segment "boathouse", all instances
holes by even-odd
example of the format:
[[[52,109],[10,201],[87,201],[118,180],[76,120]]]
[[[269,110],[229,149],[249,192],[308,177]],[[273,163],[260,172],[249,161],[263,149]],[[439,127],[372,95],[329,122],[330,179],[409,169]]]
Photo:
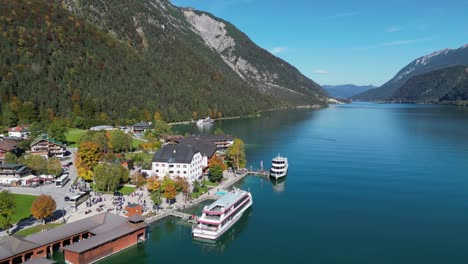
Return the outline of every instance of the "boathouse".
[[[53,250],[63,249],[66,262],[75,264],[84,263],[91,263],[136,244],[140,240],[144,240],[146,225],[141,216],[135,216],[130,219],[107,212],[93,216],[39,233],[24,237],[10,236],[0,239],[0,264],[11,264],[28,263],[33,260],[46,257],[53,254]]]

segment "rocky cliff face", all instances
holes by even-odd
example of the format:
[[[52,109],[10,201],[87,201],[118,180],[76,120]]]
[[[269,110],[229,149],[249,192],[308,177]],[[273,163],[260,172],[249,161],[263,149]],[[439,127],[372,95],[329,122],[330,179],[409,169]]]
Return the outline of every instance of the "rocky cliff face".
[[[219,74],[223,76],[229,75],[237,81],[257,91],[270,98],[277,100],[279,105],[325,105],[327,96],[320,86],[300,73],[296,68],[259,47],[233,25],[210,14],[189,8],[178,8],[166,0],[127,1],[119,2],[100,0],[91,1],[77,0],[64,0],[68,9],[73,12],[79,14],[121,40],[128,42],[133,46],[149,53],[155,53],[174,64],[178,62],[169,59],[179,51],[171,50],[171,44],[163,52],[160,47],[175,42],[182,42],[189,52],[218,70]],[[219,65],[220,59],[224,65]]]

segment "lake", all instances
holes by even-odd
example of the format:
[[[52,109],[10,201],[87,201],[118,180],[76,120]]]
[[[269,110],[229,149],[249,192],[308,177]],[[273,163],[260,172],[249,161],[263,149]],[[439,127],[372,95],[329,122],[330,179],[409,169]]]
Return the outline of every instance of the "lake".
[[[356,103],[347,105],[338,105],[319,110],[286,110],[266,112],[255,118],[217,121],[213,127],[199,132],[194,125],[177,126],[178,133],[209,133],[218,127],[226,133],[236,135],[245,141],[248,167],[259,168],[262,159],[265,168],[269,168],[271,159],[279,153],[289,158],[289,173],[285,181],[275,183],[253,176],[246,177],[238,186],[253,193],[254,205],[233,228],[216,243],[205,243],[192,240],[190,226],[172,218],[151,224],[148,241],[110,257],[99,263],[269,263],[425,263],[468,263],[468,108],[448,106]]]

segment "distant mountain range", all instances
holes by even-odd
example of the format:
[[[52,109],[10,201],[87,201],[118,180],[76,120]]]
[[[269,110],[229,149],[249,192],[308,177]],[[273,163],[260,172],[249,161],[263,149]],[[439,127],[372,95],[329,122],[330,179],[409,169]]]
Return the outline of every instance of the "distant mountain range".
[[[399,71],[397,75],[380,87],[355,95],[350,98],[354,100],[371,101],[390,101],[396,99],[393,97],[399,94],[406,94],[403,92],[398,90],[404,86],[404,84],[414,77],[423,74],[459,65],[468,65],[468,44],[456,49],[446,49],[434,52],[428,55],[416,59]],[[430,78],[438,76],[448,76],[447,71],[452,71],[448,69],[445,74],[437,73]],[[414,85],[414,80],[410,82],[412,87]],[[431,74],[430,74],[423,78],[428,78]],[[405,89],[409,88],[407,85]]]
[[[389,98],[388,101],[399,102],[426,103],[442,103],[464,101],[468,100],[468,66],[455,66],[429,72],[412,77]]]
[[[168,0],[91,1],[85,0],[61,0],[41,1],[13,0],[0,3],[0,26],[4,29],[0,41],[0,96],[2,108],[1,116],[9,115],[9,120],[3,119],[2,125],[34,121],[19,118],[15,106],[8,105],[13,99],[31,105],[37,120],[50,116],[66,119],[74,126],[84,127],[96,124],[122,124],[151,119],[157,111],[168,121],[188,120],[207,116],[216,117],[252,114],[260,110],[292,106],[326,106],[327,93],[316,83],[299,72],[296,68],[257,45],[246,35],[230,23],[205,12],[175,6]]]
[[[323,87],[331,97],[342,99],[347,99],[357,94],[359,94],[368,90],[376,88],[376,86],[371,85],[363,86],[359,86],[351,84],[346,84],[342,85],[322,85],[322,89]]]

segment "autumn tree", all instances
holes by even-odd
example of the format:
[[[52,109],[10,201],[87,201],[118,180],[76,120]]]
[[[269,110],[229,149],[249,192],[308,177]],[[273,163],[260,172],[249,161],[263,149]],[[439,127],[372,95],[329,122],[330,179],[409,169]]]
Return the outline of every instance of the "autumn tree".
[[[33,217],[34,217],[39,221],[44,221],[43,224],[45,224],[45,218],[49,216],[56,211],[56,203],[54,199],[51,196],[42,194],[40,196],[36,198],[32,205],[31,209],[31,213]]]
[[[240,139],[236,138],[233,143],[226,151],[226,155],[227,155],[230,166],[236,166],[237,170],[238,169],[242,167],[245,167],[246,163],[246,159],[244,147],[244,142]]]
[[[136,172],[132,174],[130,178],[130,182],[138,187],[140,187],[146,184],[146,180],[142,173],[140,172]]]
[[[62,165],[60,160],[56,158],[49,158],[47,161],[47,173],[50,175],[54,175],[56,176],[61,174],[63,169]]]
[[[187,178],[178,176],[175,181],[176,189],[179,193],[180,192],[184,193],[185,197],[188,197],[190,189],[190,185],[188,181],[187,182]]]
[[[16,211],[16,204],[14,200],[13,194],[12,194],[7,190],[3,190],[0,194],[0,228],[5,229],[9,235],[9,227],[11,226],[12,218]]]
[[[158,176],[152,176],[148,178],[147,179],[147,187],[148,191],[152,192],[156,192],[160,191],[162,181],[161,180]]]
[[[101,156],[102,155],[100,146],[97,143],[93,142],[86,141],[80,143],[76,158],[76,161],[77,167],[83,169],[82,173],[83,172],[86,171],[90,171],[99,163]]]
[[[170,183],[172,184],[168,184],[165,189],[163,195],[169,202],[171,204],[175,198],[177,194],[175,183]]]

